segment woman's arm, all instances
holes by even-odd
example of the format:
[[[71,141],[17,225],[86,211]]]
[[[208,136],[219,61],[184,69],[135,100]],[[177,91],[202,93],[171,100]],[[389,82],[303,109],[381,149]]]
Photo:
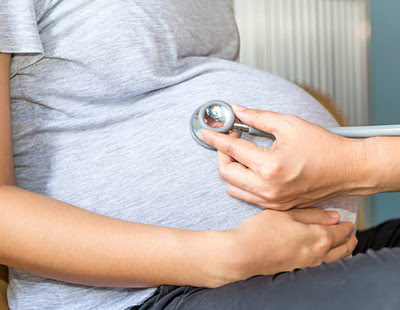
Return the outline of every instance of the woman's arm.
[[[218,249],[223,249],[227,244],[220,243],[223,239],[220,233],[181,230],[140,224],[107,217],[40,195],[20,189],[15,186],[4,185],[0,187],[0,263],[28,271],[35,274],[68,282],[97,286],[138,287],[152,286],[166,283],[204,285],[207,278],[213,279],[212,268],[207,270],[206,265],[213,266],[206,260],[211,258],[207,253],[214,253],[215,264],[218,264]]]
[[[9,92],[8,83],[10,55],[0,54],[0,250],[0,263],[38,275],[62,281],[97,286],[136,287],[156,286],[162,284],[204,286],[216,286],[255,275],[274,273],[299,267],[310,266],[348,256],[354,248],[356,242],[351,233],[355,227],[350,223],[335,224],[339,221],[338,214],[315,209],[292,212],[263,211],[248,220],[237,228],[229,231],[193,231],[139,224],[103,216],[51,198],[18,188],[13,171]]]
[[[244,123],[273,134],[276,138],[275,142],[270,150],[259,147],[250,142],[238,138],[234,133],[226,135],[207,130],[199,133],[206,142],[219,150],[218,159],[220,174],[227,183],[227,190],[233,197],[267,208],[281,210],[311,206],[330,198],[341,196],[364,195],[387,191],[396,191],[400,189],[400,137],[380,137],[364,139],[350,139],[337,136],[318,126],[292,115],[249,109],[238,106],[234,106],[235,113]]]

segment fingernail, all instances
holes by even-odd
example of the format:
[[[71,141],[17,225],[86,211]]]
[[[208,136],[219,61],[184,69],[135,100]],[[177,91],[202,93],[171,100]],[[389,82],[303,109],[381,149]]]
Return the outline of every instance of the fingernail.
[[[212,134],[212,131],[211,130],[201,129],[197,134],[198,137],[203,140],[207,139],[207,137],[209,137],[211,131]]]
[[[245,111],[247,108],[243,106],[236,104],[232,104],[233,109],[236,111]]]
[[[204,134],[204,130],[200,130],[197,134],[197,135],[200,139],[204,140],[205,136]]]
[[[331,217],[337,219],[338,219],[340,215],[339,214],[337,211],[327,211],[327,212],[330,216]]]

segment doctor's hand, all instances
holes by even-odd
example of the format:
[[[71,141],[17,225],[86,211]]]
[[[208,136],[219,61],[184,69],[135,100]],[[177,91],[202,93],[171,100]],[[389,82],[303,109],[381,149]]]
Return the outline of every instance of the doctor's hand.
[[[362,194],[367,187],[363,184],[365,169],[360,166],[366,164],[363,140],[349,139],[338,136],[318,126],[292,115],[282,114],[273,112],[249,109],[236,105],[232,105],[236,115],[243,123],[274,135],[276,139],[271,149],[265,149],[243,139],[239,139],[236,132],[227,135],[208,130],[202,130],[198,133],[201,139],[218,149],[218,166],[220,175],[227,183],[227,190],[230,195],[241,200],[258,205],[263,208],[282,210],[311,206],[333,197]]]

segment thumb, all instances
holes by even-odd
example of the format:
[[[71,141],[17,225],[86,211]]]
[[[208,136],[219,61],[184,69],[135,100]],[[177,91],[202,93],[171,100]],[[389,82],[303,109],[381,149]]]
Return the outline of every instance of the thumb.
[[[292,209],[286,212],[290,212],[293,219],[299,222],[306,224],[332,225],[339,223],[340,216],[337,211],[327,211],[314,207],[311,208],[297,209]]]
[[[233,104],[232,103],[232,107],[234,111],[236,116],[244,123],[250,126],[271,134],[276,135],[277,131],[281,124],[285,115],[280,113],[270,111],[266,111],[253,109],[249,109],[239,105]]]

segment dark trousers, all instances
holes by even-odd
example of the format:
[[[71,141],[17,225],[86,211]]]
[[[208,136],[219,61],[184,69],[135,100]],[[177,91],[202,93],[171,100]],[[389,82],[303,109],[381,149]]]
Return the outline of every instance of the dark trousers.
[[[212,289],[187,286],[160,286],[155,295],[148,300],[141,306],[132,307],[128,309],[151,310],[194,309],[198,310],[227,309],[231,310],[242,309],[258,309],[341,310],[352,309],[373,310],[377,309],[384,310],[400,309],[400,220],[393,220],[367,230],[356,233],[359,241],[353,257],[346,259],[312,268],[301,269],[269,276],[258,276]]]

